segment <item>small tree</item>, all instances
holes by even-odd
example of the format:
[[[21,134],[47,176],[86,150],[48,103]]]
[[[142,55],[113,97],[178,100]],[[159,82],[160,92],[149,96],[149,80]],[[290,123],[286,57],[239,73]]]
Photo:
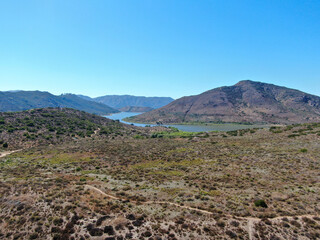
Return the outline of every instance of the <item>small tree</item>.
[[[3,143],[3,147],[6,148],[8,147],[8,143]]]

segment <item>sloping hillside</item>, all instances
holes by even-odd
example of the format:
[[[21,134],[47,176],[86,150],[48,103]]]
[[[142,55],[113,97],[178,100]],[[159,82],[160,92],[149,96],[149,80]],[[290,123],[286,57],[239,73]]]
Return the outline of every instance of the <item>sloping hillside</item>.
[[[129,135],[135,131],[132,126],[123,124],[106,118],[73,109],[62,108],[48,108],[44,109],[37,109],[19,112],[0,113],[0,148],[10,148],[8,149],[34,146],[39,145],[45,145],[68,141],[93,136],[100,136],[104,137],[122,135]],[[9,144],[7,147],[5,143]]]
[[[135,112],[139,113],[152,111],[153,109],[154,108],[146,107],[140,107],[132,106],[129,106],[125,107],[118,109],[122,112]]]
[[[118,112],[118,111],[104,104],[86,100],[75,95],[71,94],[67,94],[58,96],[51,94],[47,92],[35,91],[19,91],[15,92],[0,92],[0,112],[10,112],[27,110],[37,108],[56,107],[67,108],[71,108],[84,111],[91,113],[102,115],[107,114]]]
[[[132,121],[151,123],[156,122],[170,123],[203,122],[229,122],[264,123],[276,123],[285,124],[296,123],[315,122],[320,121],[320,97],[309,94],[296,90],[265,83],[257,82],[247,80],[240,82],[233,86],[217,88],[194,96],[184,97],[174,101],[166,106],[131,118]]]

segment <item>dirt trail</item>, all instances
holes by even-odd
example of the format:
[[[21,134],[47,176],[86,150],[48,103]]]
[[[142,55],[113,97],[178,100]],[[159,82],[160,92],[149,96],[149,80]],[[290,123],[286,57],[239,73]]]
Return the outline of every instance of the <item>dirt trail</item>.
[[[163,201],[146,201],[148,202],[143,202],[143,204],[165,204],[175,206],[181,208],[195,211],[200,212],[206,214],[213,214],[213,213],[208,211],[196,208],[195,208],[188,206],[182,205],[175,203]]]
[[[142,204],[165,204],[175,206],[181,208],[195,211],[207,214],[213,214],[213,213],[208,211],[196,208],[195,208],[188,206],[182,205],[175,203],[164,201],[146,201],[144,202],[139,202]],[[100,193],[101,194],[112,199],[124,201],[128,201],[127,199],[123,199],[106,193],[95,187],[90,185],[85,185],[86,188],[88,189],[88,188]],[[129,202],[137,203],[136,201],[132,201],[132,200]]]
[[[190,210],[202,213],[211,215],[215,213],[197,208],[194,208],[189,206],[181,205],[177,203],[170,202],[164,201],[147,201],[145,202],[139,202],[142,204],[165,204],[175,206],[179,208],[187,209]],[[249,239],[253,239],[254,227],[255,222],[259,222],[263,219],[252,217],[244,217],[229,215],[225,215],[226,217],[248,221],[248,227]],[[93,186],[89,185],[85,185],[85,189],[90,189],[95,191],[98,192],[104,196],[108,197],[115,200],[128,201],[128,199],[125,199],[121,198],[108,194],[97,188]],[[291,216],[280,216],[272,218],[267,218],[270,220],[275,221],[283,219],[281,218],[286,218],[291,219],[296,217],[301,218],[306,217],[311,218],[315,217],[319,217],[318,215],[314,215],[306,214],[307,215]],[[129,202],[136,203],[138,202],[134,201],[130,200],[132,201]]]
[[[115,196],[111,195],[108,194],[97,188],[90,185],[85,185],[85,188],[88,188],[98,192],[103,195],[112,199],[119,200],[123,200]]]
[[[21,148],[20,150],[10,151],[0,152],[0,158],[4,157],[11,154],[22,150]]]
[[[254,230],[254,221],[252,219],[248,219],[247,228],[249,229],[247,229],[249,237],[249,240],[253,240]]]

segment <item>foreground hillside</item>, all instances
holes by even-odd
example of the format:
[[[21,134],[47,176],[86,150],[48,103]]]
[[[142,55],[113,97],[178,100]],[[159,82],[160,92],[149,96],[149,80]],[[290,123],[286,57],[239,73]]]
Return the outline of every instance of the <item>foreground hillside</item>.
[[[186,133],[174,131],[152,132],[145,134],[141,132],[134,135],[117,134],[110,138],[101,138],[89,137],[50,146],[40,146],[23,150],[0,158],[0,239],[194,239],[319,239],[320,219],[320,183],[319,152],[320,124],[308,124],[275,128],[213,133]]]
[[[0,113],[0,148],[11,149],[28,148],[26,147],[54,144],[63,144],[70,141],[76,141],[82,138],[88,138],[92,139],[97,138],[110,138],[118,136],[131,136],[138,134],[145,134],[152,129],[151,128],[147,129],[139,128],[124,124],[102,117],[73,109],[59,108],[48,108],[44,109],[37,109],[19,112],[9,113]]]
[[[161,122],[164,123],[182,123],[203,122],[207,123],[214,122],[258,123],[287,124],[313,122],[320,121],[320,97],[304,93],[300,91],[265,83],[256,82],[247,80],[248,81],[242,81],[233,86],[217,88],[203,93],[199,95],[184,97],[174,101],[166,106],[141,115],[129,118],[131,121],[149,123]]]
[[[58,96],[51,94],[47,92],[35,91],[17,91],[15,92],[0,92],[0,112],[11,112],[27,110],[37,108],[55,107],[66,108],[71,108],[96,114],[101,115],[108,115],[106,114],[120,112],[104,104],[86,100],[75,95],[71,94],[67,94]]]

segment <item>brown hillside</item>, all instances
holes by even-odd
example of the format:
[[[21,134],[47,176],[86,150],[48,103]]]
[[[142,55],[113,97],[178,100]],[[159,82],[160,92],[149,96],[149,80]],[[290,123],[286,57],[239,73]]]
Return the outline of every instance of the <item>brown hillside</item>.
[[[233,86],[216,88],[195,96],[183,97],[161,108],[130,118],[134,121],[151,123],[156,122],[171,123],[194,122],[238,122],[261,123],[274,123],[287,124],[313,122],[320,121],[320,97],[309,94],[296,90],[265,83],[246,80],[240,82]]]

